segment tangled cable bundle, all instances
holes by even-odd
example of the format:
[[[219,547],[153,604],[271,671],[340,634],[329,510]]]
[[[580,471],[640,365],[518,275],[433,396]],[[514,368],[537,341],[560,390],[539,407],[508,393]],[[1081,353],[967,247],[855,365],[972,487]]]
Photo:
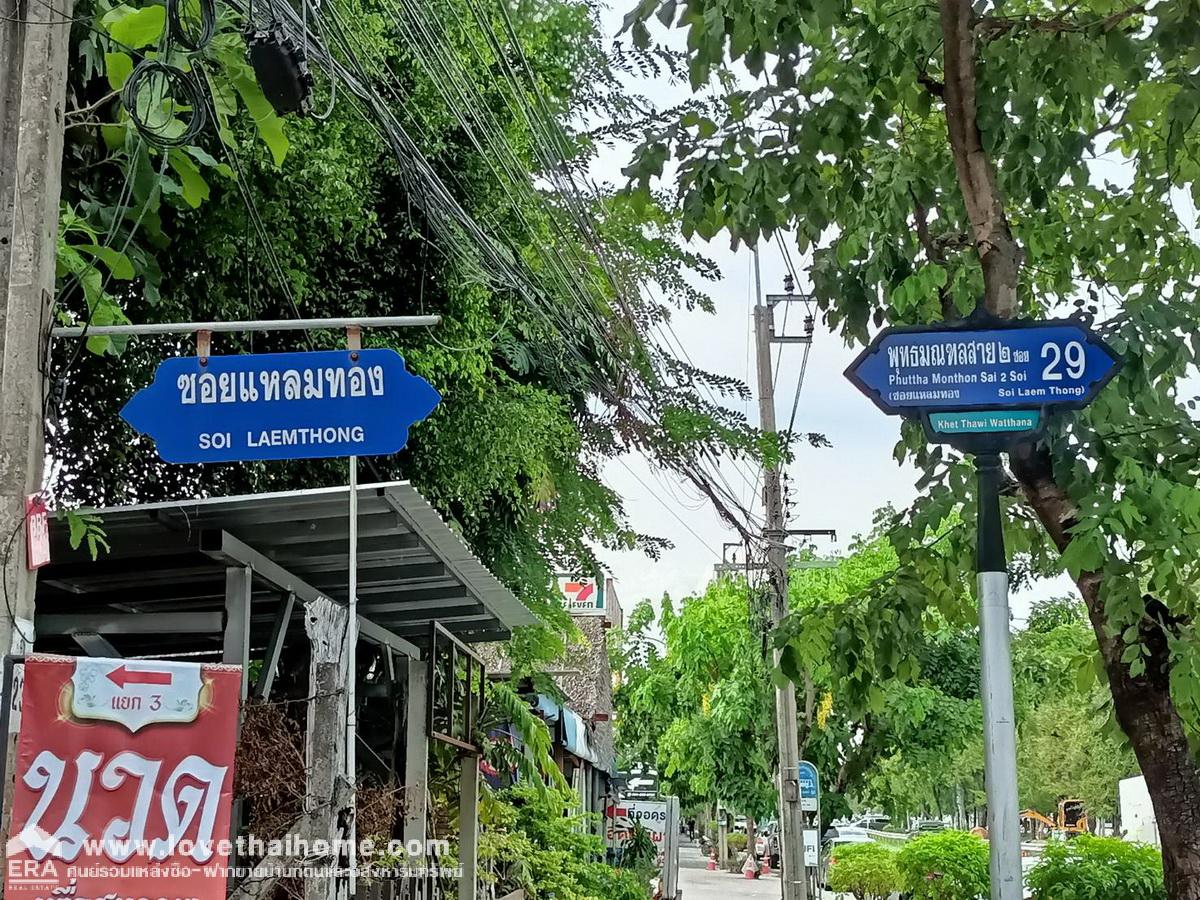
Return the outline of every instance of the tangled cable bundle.
[[[207,124],[207,103],[200,84],[193,75],[160,60],[147,58],[140,61],[128,77],[122,89],[121,101],[138,130],[148,143],[161,148],[179,147],[193,142]],[[180,130],[181,121],[175,114],[178,109],[188,112]]]
[[[160,148],[180,147],[194,142],[207,123],[207,98],[199,81],[194,75],[158,58],[143,58],[133,69],[121,90],[121,102],[140,133],[148,143]],[[215,0],[166,0],[167,23],[166,46],[168,52],[172,40],[193,53],[201,51],[211,42],[216,32]],[[175,114],[181,111],[187,114],[181,119]]]
[[[166,8],[171,37],[188,50],[195,52],[203,50],[212,40],[216,31],[216,13],[214,0],[167,0]],[[191,15],[186,17],[189,21],[185,24],[185,16],[180,6],[184,4],[188,5],[187,13],[191,13],[194,4],[198,26],[196,33],[189,31]]]

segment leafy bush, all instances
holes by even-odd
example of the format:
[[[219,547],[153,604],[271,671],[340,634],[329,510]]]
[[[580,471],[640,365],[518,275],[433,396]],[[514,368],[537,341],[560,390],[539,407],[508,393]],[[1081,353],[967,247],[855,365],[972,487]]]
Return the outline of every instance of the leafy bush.
[[[830,890],[850,893],[858,900],[887,900],[893,893],[902,890],[902,883],[895,852],[877,843],[864,843],[837,847],[832,853],[828,879]]]
[[[623,846],[620,860],[622,868],[627,868],[635,871],[648,873],[656,870],[657,848],[645,827],[640,822],[636,822],[632,836]]]
[[[530,786],[520,785],[497,793],[480,806],[485,827],[480,837],[479,852],[482,883],[499,897],[520,888],[529,900],[649,900],[649,883],[642,873],[629,870],[616,870],[603,863],[604,843],[599,836],[577,829],[593,817],[565,814],[575,800],[569,793],[554,789],[540,790]]]
[[[989,856],[987,844],[980,838],[965,832],[949,830],[913,838],[897,853],[897,862],[905,888],[915,900],[980,900],[989,894]]]
[[[745,850],[747,845],[748,839],[746,834],[738,832],[727,834],[727,845],[730,850],[739,853]]]
[[[1097,897],[1106,900],[1165,900],[1161,854],[1149,845],[1129,843],[1119,839],[1082,835],[1070,841],[1049,843],[1040,862],[1029,872],[1028,881],[1034,900],[1090,900]]]

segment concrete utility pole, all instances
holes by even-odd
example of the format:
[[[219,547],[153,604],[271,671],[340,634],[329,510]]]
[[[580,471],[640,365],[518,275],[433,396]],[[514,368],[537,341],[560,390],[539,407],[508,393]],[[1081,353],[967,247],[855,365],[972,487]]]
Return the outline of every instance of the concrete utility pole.
[[[0,548],[4,596],[7,602],[0,617],[0,649],[24,650],[23,641],[32,638],[35,575],[26,567],[25,498],[40,491],[44,464],[42,363],[54,289],[63,148],[66,79],[72,0],[61,0],[52,8],[25,0],[0,0]]]
[[[798,769],[799,759],[798,736],[798,715],[794,686],[776,689],[776,722],[779,752],[778,775],[782,900],[807,900],[807,882],[804,861],[804,819],[799,796]],[[766,514],[763,536],[767,546],[766,559],[772,606],[772,624],[777,627],[786,615],[788,590],[786,528],[780,464],[765,469],[763,496]],[[758,252],[754,250],[756,301],[754,312],[760,427],[763,432],[775,434],[777,430],[774,402],[774,382],[770,353],[774,335],[772,308],[764,302]],[[775,650],[773,660],[778,666],[781,651]]]

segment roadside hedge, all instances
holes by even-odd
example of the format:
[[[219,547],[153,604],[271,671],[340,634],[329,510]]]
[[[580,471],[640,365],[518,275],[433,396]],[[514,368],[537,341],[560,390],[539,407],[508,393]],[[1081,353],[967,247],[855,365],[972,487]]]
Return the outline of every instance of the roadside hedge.
[[[951,830],[914,837],[897,853],[897,864],[906,890],[914,900],[984,900],[989,894],[988,846],[982,839],[966,832]]]
[[[857,900],[889,900],[893,893],[900,891],[903,885],[896,860],[896,852],[878,843],[865,843],[839,846],[832,852],[828,877],[828,886],[832,891],[850,893]]]
[[[1034,900],[1167,900],[1163,879],[1161,854],[1152,846],[1127,842],[1120,839],[1082,835],[1069,841],[1048,843],[1040,863],[1029,871],[1028,882]]]

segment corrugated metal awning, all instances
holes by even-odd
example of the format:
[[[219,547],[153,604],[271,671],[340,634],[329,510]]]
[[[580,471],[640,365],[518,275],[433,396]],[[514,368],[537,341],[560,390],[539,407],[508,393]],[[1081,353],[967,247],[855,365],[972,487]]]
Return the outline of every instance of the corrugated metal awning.
[[[269,633],[282,582],[290,577],[309,590],[345,602],[348,582],[349,488],[339,487],[97,509],[112,549],[93,562],[84,548],[71,549],[66,522],[52,522],[52,563],[39,572],[37,602],[40,635],[70,634],[118,617],[123,627],[107,631],[121,652],[171,652],[197,643],[196,633],[139,633],[135,617],[142,612],[219,615],[224,608],[226,568],[247,565],[256,572],[253,625],[256,635]],[[362,616],[404,638],[420,642],[435,619],[462,640],[470,642],[506,638],[513,628],[538,621],[487,569],[408,482],[359,486],[358,608]],[[194,616],[179,623],[201,621]]]

